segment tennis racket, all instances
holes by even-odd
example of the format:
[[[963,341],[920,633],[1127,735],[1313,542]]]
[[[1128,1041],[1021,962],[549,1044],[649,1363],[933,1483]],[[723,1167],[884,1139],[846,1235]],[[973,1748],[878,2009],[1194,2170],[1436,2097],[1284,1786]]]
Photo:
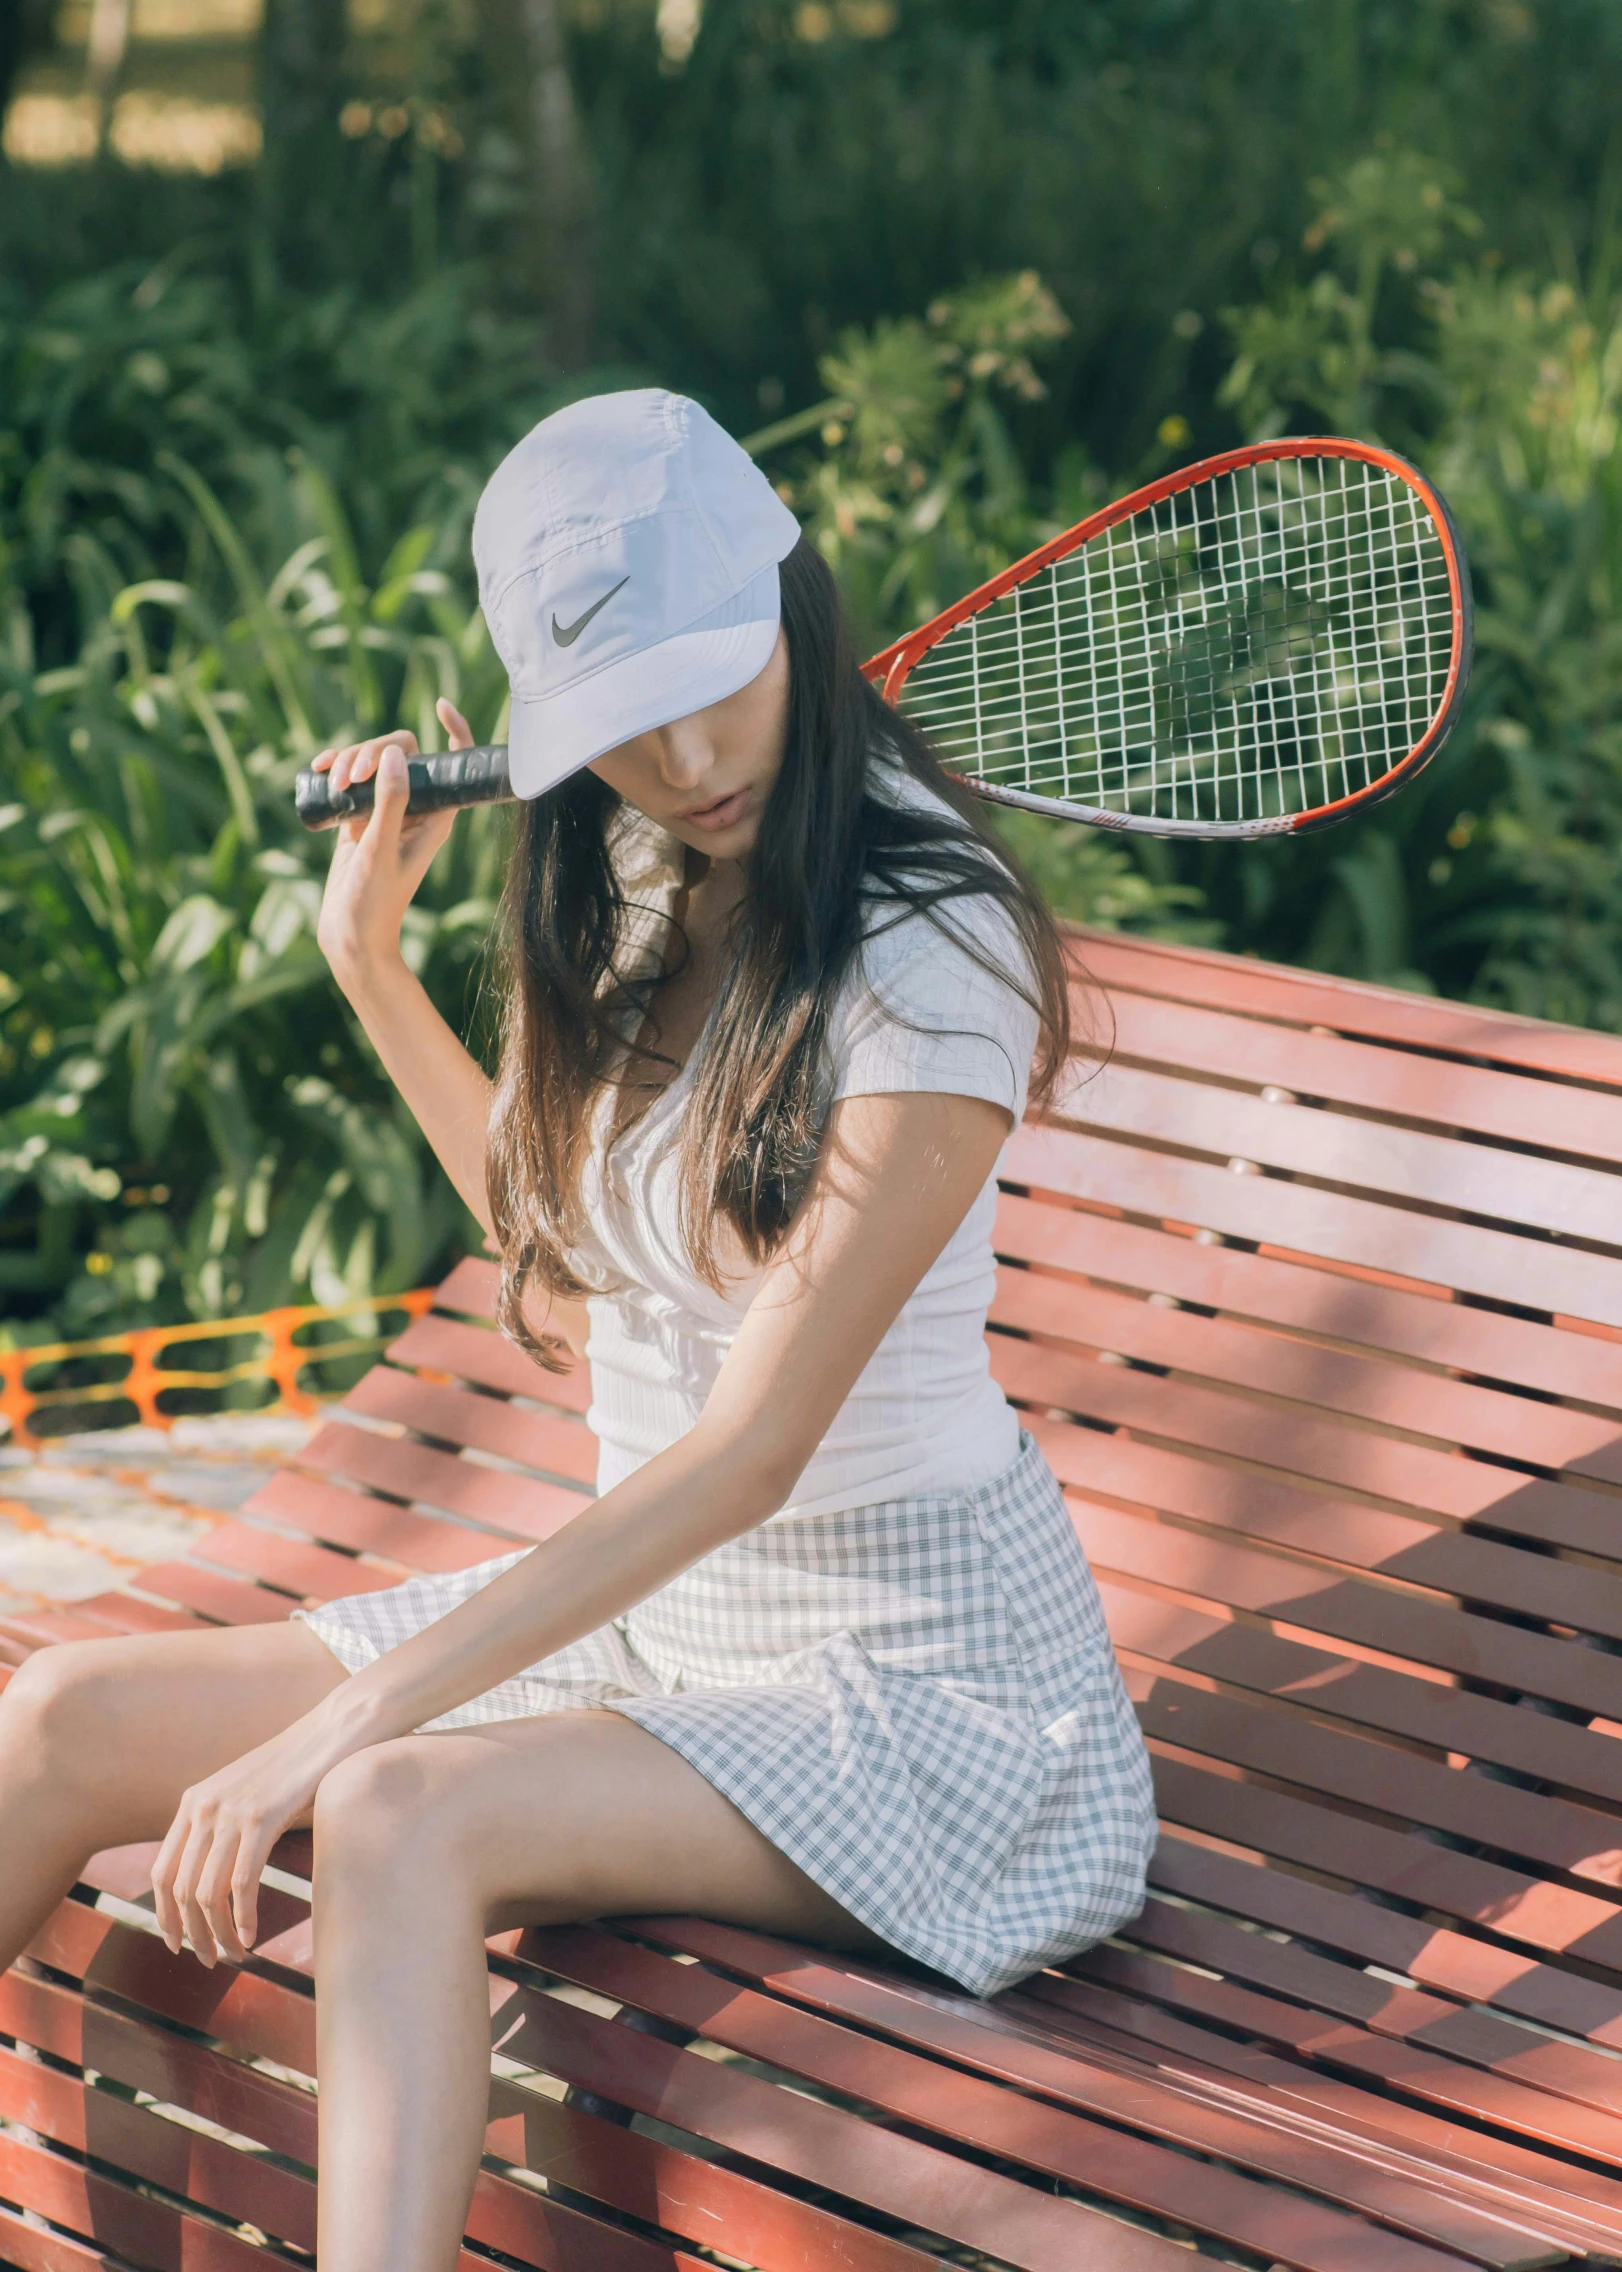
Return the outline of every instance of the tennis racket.
[[[1438,753],[1458,714],[1472,653],[1472,614],[1467,565],[1446,504],[1419,471],[1384,449],[1332,437],[1255,444],[1184,468],[1101,510],[992,579],[862,666],[887,699],[925,731],[947,768],[988,799],[1115,830],[1207,839],[1256,837],[1322,828],[1392,793]],[[481,749],[428,760],[434,805],[507,795],[503,750]],[[371,781],[332,798],[321,775],[299,775],[299,815],[315,828],[370,806]]]

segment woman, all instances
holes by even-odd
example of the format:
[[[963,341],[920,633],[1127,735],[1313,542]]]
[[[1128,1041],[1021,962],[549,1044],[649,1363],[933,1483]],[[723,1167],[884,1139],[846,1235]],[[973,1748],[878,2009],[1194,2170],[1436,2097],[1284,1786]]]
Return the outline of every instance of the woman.
[[[900,1950],[985,1994],[1102,1936],[1138,1907],[1153,1823],[1146,1763],[1087,1571],[1053,1479],[989,1376],[984,1342],[997,1159],[1033,1083],[1045,1094],[1066,1054],[1065,977],[1053,928],[911,730],[860,678],[826,567],[751,462],[694,404],[649,391],[580,402],[539,425],[492,477],[474,527],[483,606],[512,684],[511,765],[524,805],[507,901],[508,999],[494,1085],[435,1012],[400,954],[401,919],[454,816],[405,816],[407,733],[326,754],[336,784],[376,776],[375,811],[337,842],[318,932],[336,979],[502,1262],[501,1323],[550,1365],[585,1347],[601,1454],[597,1501],[543,1546],[260,1626],[61,1645],[28,1661],[0,1702],[0,1960],[10,1961],[97,1848],[162,1837],[152,1882],[163,1937],[212,1966],[252,1947],[260,1869],[282,1829],[313,1820],[324,2272],[443,2272],[455,2262],[485,2126],[488,2061],[484,1936],[519,1923],[681,1910],[857,1950]]]

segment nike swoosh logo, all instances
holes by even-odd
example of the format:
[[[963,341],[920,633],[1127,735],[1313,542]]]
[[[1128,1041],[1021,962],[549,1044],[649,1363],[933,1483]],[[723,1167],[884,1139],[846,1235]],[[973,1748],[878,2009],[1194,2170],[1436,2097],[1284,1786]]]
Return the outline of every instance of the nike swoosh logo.
[[[560,624],[554,611],[552,619],[552,631],[555,642],[562,647],[567,647],[575,642],[589,623],[629,580],[628,575],[585,611],[572,625],[565,627]]]

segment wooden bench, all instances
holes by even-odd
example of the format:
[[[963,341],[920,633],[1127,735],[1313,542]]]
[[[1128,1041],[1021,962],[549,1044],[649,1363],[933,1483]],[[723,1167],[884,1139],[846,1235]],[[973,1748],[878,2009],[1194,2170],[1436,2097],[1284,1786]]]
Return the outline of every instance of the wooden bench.
[[[1175,2272],[1190,2252],[1304,2272],[1422,2272],[1622,2259],[1622,1041],[1209,955],[1080,934],[1077,949],[1110,993],[1119,1032],[1110,1068],[1010,1147],[992,1361],[1065,1483],[1155,1757],[1164,1827],[1144,1915],[1088,1957],[984,2005],[905,1965],[882,1969],[679,1917],[508,1937],[491,1945],[495,2113],[464,2261],[609,2272],[745,2263],[772,2272],[919,2272],[939,2262],[1050,2272]],[[39,2272],[84,2272],[108,2259],[166,2272],[240,2272],[313,2247],[313,2040],[304,1849],[285,1841],[263,1952],[240,1974],[170,1957],[138,1918],[146,1855],[103,1855],[0,1994],[0,2259]],[[6,1626],[10,1658],[67,1635],[282,1618],[291,1604],[467,1564],[551,1533],[582,1507],[593,1465],[582,1379],[545,1377],[489,1330],[492,1270],[470,1260],[287,1469],[184,1559],[145,1571],[136,1587]]]

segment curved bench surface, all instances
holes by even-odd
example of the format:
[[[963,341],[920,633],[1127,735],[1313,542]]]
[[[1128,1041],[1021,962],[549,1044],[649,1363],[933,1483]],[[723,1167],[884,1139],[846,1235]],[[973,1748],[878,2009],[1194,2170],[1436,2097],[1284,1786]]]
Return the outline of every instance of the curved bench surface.
[[[641,1919],[492,1941],[493,2118],[465,2254],[565,2272],[667,2272],[722,2260],[778,2271],[918,2272],[940,2263],[1046,2272],[1174,2272],[1194,2247],[1242,2265],[1358,2272],[1622,2261],[1622,1040],[1215,955],[1078,932],[1077,989],[1089,1019],[1106,992],[1115,1038],[1105,1066],[1080,1059],[1055,1116],[1017,1131],[1005,1155],[991,1361],[1063,1481],[1154,1756],[1163,1829],[1144,1914],[1105,1947],[985,2004],[907,1966],[877,1967],[690,1919]],[[104,1854],[0,1990],[0,2261],[56,2272],[104,2264],[233,2272],[313,2247],[314,2114],[306,1844],[282,1847],[261,1952],[240,1972],[169,1957],[140,1913],[148,1852]],[[292,1605],[465,1565],[551,1534],[587,1502],[594,1463],[581,1376],[549,1377],[492,1332],[493,1269],[470,1260],[288,1465],[232,1519],[128,1589],[0,1625],[7,1660],[66,1636],[281,1619]]]

